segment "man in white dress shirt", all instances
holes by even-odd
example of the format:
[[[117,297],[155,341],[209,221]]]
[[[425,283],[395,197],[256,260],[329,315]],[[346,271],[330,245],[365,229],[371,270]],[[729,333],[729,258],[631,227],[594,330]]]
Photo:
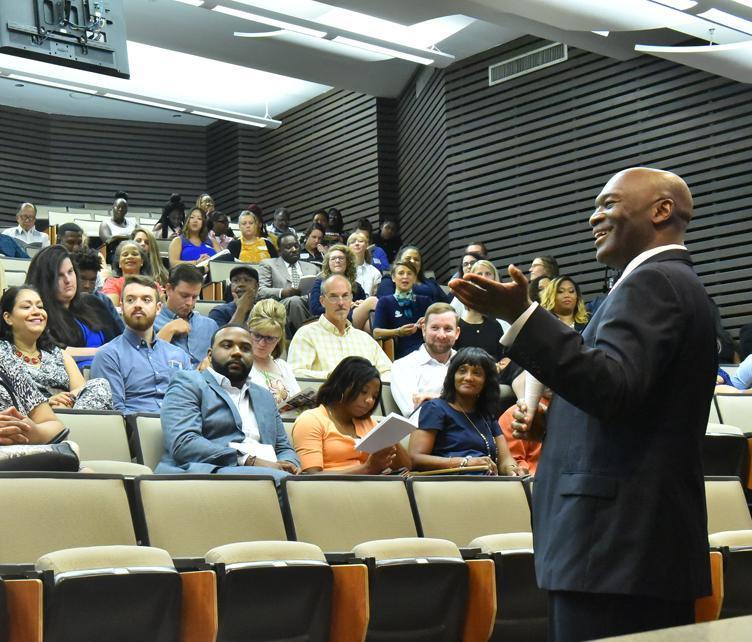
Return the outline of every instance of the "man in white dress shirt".
[[[441,391],[450,360],[455,354],[453,347],[460,333],[457,313],[450,304],[439,302],[431,305],[426,311],[422,328],[424,343],[416,350],[392,363],[391,386],[392,394],[403,415],[407,417],[426,400],[438,397]]]
[[[50,245],[50,240],[48,235],[35,229],[35,225],[37,213],[35,205],[26,201],[20,205],[17,211],[16,218],[18,225],[4,230],[3,234],[9,236],[22,243],[22,247],[34,244],[43,247]]]

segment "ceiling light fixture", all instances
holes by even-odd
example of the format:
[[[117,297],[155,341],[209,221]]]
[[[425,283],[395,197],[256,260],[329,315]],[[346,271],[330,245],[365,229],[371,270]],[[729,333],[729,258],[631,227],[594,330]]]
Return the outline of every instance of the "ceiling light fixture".
[[[354,47],[381,54],[398,58],[425,65],[430,65],[434,63],[434,59],[419,56],[394,49],[342,36],[337,36],[331,41],[341,44]]]
[[[752,0],[732,0],[732,1],[742,5],[745,6],[752,8]]]
[[[747,20],[732,14],[713,8],[697,15],[713,22],[747,34],[752,34],[752,21]]]
[[[85,88],[40,78],[33,77],[11,73],[7,73],[7,77],[29,83],[60,89],[87,94],[96,94],[97,91],[89,88]]]
[[[164,103],[149,100],[125,95],[109,93],[104,93],[103,96],[107,98],[124,101],[157,108],[183,112],[187,110],[185,107]]]
[[[222,115],[212,112],[199,111],[195,110],[191,110],[192,114],[199,116],[238,123],[240,124],[258,127],[265,127],[265,124],[242,118],[232,117],[224,114]]]
[[[178,2],[188,5],[196,7],[200,7],[204,4],[204,0],[175,0]]]
[[[684,11],[690,9],[694,7],[698,4],[696,0],[650,0],[655,3],[664,5],[675,9]]]
[[[275,27],[315,38],[322,38],[328,35],[326,31],[317,30],[283,21],[257,14],[218,5],[211,8],[213,11],[239,18]]]

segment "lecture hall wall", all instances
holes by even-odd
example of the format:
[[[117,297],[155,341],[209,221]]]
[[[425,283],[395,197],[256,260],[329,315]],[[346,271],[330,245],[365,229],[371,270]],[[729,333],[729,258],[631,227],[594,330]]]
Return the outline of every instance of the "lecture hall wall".
[[[455,270],[462,247],[470,240],[484,238],[498,266],[514,262],[526,267],[536,254],[554,253],[565,272],[577,277],[588,297],[600,291],[605,271],[593,259],[592,239],[587,223],[594,198],[611,173],[636,164],[674,170],[686,178],[695,194],[696,215],[687,238],[699,273],[733,334],[752,319],[748,285],[752,272],[747,256],[752,241],[750,176],[752,168],[752,93],[749,86],[651,57],[619,61],[570,48],[568,61],[489,88],[487,66],[539,46],[541,41],[525,37],[442,70],[420,69],[399,98],[386,100],[335,89],[282,115],[283,127],[267,131],[220,122],[205,128],[75,118],[0,108],[0,217],[9,222],[20,199],[61,204],[110,203],[115,189],[127,189],[135,206],[158,207],[173,190],[183,194],[187,203],[206,187],[224,210],[234,212],[256,201],[269,213],[282,203],[291,209],[293,226],[304,228],[314,207],[337,205],[351,224],[358,217],[400,216],[404,236],[424,248],[426,266],[443,279]]]

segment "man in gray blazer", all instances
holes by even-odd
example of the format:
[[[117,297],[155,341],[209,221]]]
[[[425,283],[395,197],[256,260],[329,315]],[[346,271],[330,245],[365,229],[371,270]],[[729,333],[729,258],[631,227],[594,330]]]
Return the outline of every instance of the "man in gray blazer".
[[[282,302],[287,312],[287,333],[290,337],[310,316],[307,293],[303,294],[298,286],[301,276],[317,276],[321,269],[311,263],[299,260],[300,252],[300,245],[295,234],[284,234],[278,238],[279,257],[263,260],[258,267],[259,281],[258,300],[272,298]]]
[[[180,371],[172,380],[165,395],[161,413],[166,451],[156,471],[160,473],[222,473],[272,475],[278,483],[286,475],[299,473],[299,460],[287,437],[272,395],[265,389],[247,380],[252,364],[251,334],[244,326],[228,324],[214,334],[209,352],[211,367],[204,371]]]

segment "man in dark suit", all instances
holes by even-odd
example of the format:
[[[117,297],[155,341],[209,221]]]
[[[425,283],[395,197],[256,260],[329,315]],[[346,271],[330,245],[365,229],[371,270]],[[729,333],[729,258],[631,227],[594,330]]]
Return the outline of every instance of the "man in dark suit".
[[[510,356],[556,393],[546,413],[539,409],[532,423],[522,402],[514,426],[521,437],[545,436],[533,493],[534,543],[538,584],[549,591],[550,638],[556,642],[585,640],[692,623],[694,598],[710,593],[707,532],[701,452],[717,366],[713,320],[705,291],[694,271],[682,238],[692,213],[692,197],[684,181],[672,173],[638,167],[615,174],[598,196],[590,219],[598,261],[624,272],[581,336],[527,299],[527,282],[522,272],[510,265],[511,283],[498,284],[473,275],[450,284],[465,305],[513,323],[501,342],[510,346]]]

